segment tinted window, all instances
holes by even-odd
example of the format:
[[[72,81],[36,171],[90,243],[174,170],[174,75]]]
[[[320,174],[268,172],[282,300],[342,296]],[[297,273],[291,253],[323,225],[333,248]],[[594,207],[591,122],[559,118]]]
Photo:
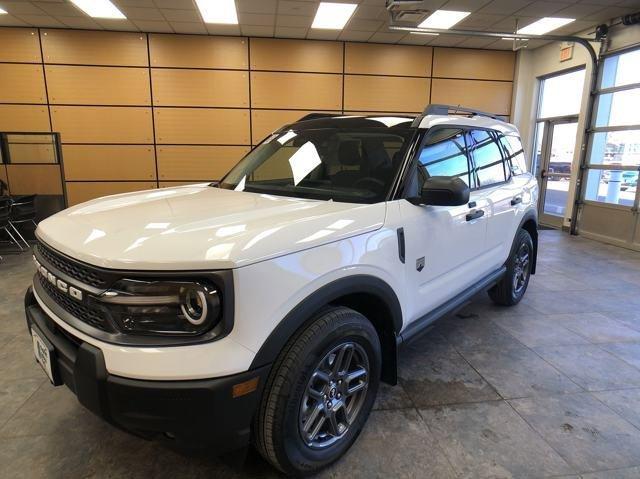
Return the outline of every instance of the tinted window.
[[[429,132],[422,150],[419,156],[418,165],[420,176],[424,179],[434,176],[438,176],[459,177],[473,188],[474,185],[470,177],[469,167],[463,130],[450,128],[443,128],[434,130]]]
[[[401,158],[415,131],[409,128],[393,125],[387,128],[351,128],[347,126],[336,128],[312,128],[291,129],[273,134],[254,149],[233,168],[220,183],[221,188],[258,193],[349,202],[372,203],[384,200],[399,167]]]
[[[485,130],[472,130],[467,134],[469,149],[475,164],[475,172],[479,187],[485,187],[494,184],[506,181],[505,171],[502,154],[496,140],[495,133]]]
[[[520,175],[527,172],[526,162],[523,148],[519,136],[513,135],[503,136],[502,134],[498,134],[500,143],[501,143],[507,155],[508,160],[508,164],[510,164],[511,171],[513,175]]]

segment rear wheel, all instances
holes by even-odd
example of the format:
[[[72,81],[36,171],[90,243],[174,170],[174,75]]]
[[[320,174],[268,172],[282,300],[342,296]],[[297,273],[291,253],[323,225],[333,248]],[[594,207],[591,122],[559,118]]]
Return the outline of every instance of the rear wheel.
[[[507,269],[505,276],[492,288],[488,292],[489,296],[496,304],[510,306],[517,304],[522,298],[527,289],[530,277],[534,250],[532,238],[525,229],[519,230],[513,245],[511,253],[506,263]]]
[[[254,428],[254,438],[258,450],[266,459],[283,472],[294,475],[314,473],[333,462],[345,453],[358,436],[372,408],[379,384],[381,355],[379,340],[375,329],[365,317],[349,308],[338,307],[325,310],[289,342],[276,362],[269,378]]]

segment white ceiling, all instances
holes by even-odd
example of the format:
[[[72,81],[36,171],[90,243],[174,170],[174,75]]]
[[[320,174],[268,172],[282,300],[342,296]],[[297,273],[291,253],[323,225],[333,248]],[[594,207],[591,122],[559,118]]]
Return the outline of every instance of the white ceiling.
[[[67,0],[0,0],[0,6],[10,14],[0,16],[0,26],[25,26],[199,34],[241,35],[264,37],[299,38],[464,47],[475,48],[510,49],[512,45],[509,41],[461,36],[443,35],[437,37],[388,31],[389,16],[384,6],[386,0],[341,0],[359,4],[353,17],[342,31],[314,30],[310,28],[319,0],[236,0],[240,25],[226,25],[204,24],[193,0],[112,0],[126,16],[128,20],[104,20],[90,18]],[[544,16],[554,16],[576,18],[574,22],[553,32],[555,34],[571,34],[584,31],[600,23],[640,9],[640,0],[423,0],[422,8],[432,11],[440,8],[471,11],[470,15],[454,28],[493,31],[513,31],[516,19],[522,27]],[[531,41],[529,46],[533,48],[543,43]]]

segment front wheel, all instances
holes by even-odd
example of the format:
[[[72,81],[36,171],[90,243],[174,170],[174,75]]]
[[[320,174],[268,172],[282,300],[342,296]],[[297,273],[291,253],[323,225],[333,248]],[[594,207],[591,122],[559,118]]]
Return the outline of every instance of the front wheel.
[[[506,263],[507,269],[506,273],[502,279],[492,288],[488,292],[490,297],[495,303],[500,305],[511,306],[520,302],[527,288],[530,279],[534,248],[532,239],[529,233],[525,229],[520,229],[514,242],[511,253]]]
[[[291,339],[274,365],[265,389],[263,400],[254,425],[254,438],[258,451],[279,470],[292,475],[313,474],[341,457],[353,443],[361,431],[372,408],[379,384],[381,357],[380,345],[376,330],[364,316],[349,308],[337,307],[323,311],[306,327]]]

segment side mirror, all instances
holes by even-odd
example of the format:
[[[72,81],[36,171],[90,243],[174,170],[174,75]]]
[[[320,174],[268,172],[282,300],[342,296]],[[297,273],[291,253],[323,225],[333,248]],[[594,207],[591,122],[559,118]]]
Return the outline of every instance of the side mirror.
[[[468,186],[464,181],[457,177],[434,176],[427,179],[424,183],[419,197],[408,199],[412,203],[418,205],[420,204],[438,206],[457,206],[469,203],[470,190]]]

